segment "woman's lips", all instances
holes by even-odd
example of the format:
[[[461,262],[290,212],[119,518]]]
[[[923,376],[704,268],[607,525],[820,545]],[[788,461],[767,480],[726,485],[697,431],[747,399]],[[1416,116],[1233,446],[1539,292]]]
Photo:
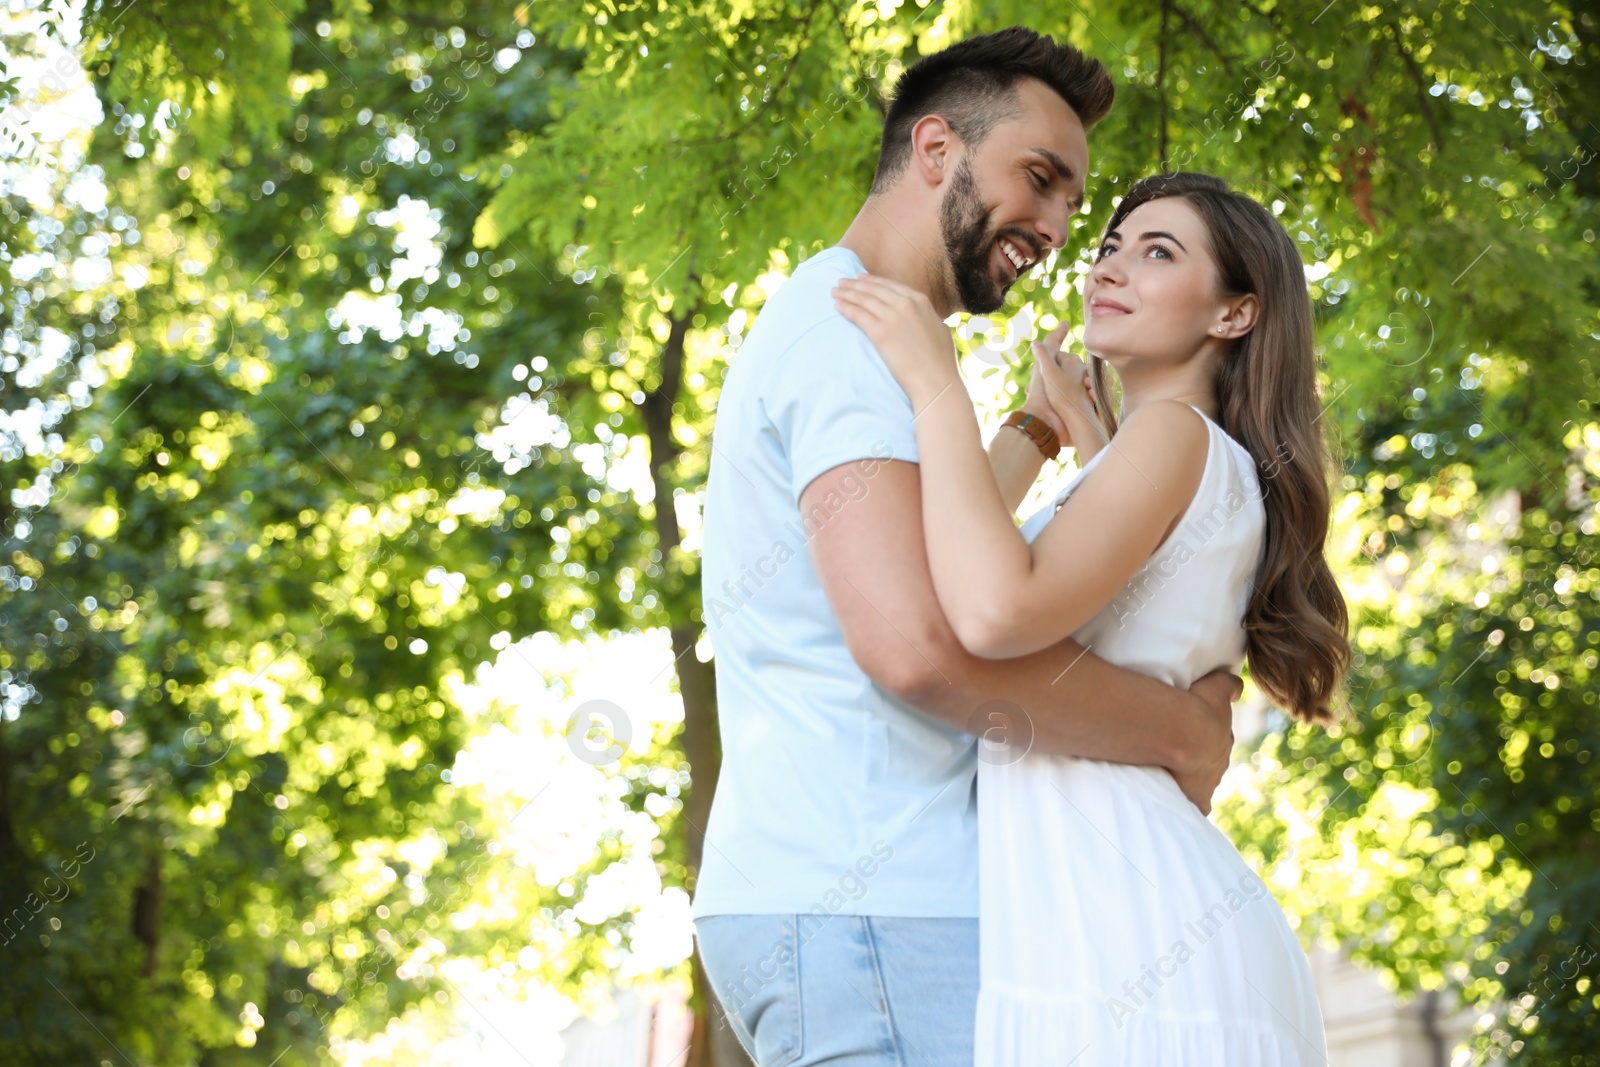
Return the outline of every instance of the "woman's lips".
[[[1129,309],[1113,301],[1098,298],[1091,303],[1090,312],[1091,316],[1122,315],[1131,313]]]

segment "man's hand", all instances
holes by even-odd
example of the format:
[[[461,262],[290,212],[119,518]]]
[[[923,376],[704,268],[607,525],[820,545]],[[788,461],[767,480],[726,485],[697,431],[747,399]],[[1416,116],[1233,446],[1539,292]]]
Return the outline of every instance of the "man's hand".
[[[1189,691],[1198,699],[1207,720],[1214,728],[1211,738],[1197,750],[1194,758],[1188,766],[1172,772],[1182,791],[1204,814],[1209,815],[1212,796],[1230,764],[1233,741],[1231,704],[1242,694],[1242,680],[1226,671],[1215,671],[1196,681]]]

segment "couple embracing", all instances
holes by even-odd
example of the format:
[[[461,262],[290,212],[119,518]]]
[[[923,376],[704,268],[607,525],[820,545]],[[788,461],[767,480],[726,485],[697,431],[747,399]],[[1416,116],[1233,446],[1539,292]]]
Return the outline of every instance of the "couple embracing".
[[[1241,663],[1273,702],[1304,720],[1326,721],[1349,660],[1345,605],[1322,554],[1330,514],[1307,285],[1295,245],[1267,210],[1208,175],[1169,173],[1134,183],[1114,210],[1084,283],[1086,365],[1063,346],[1064,324],[1038,344],[1026,400],[984,448],[944,318],[999,310],[1010,285],[1065,241],[1089,171],[1088,130],[1110,110],[1114,87],[1099,61],[1018,26],[921,58],[896,83],[871,195],[839,243],[804,260],[763,309],[723,383],[705,505],[703,574],[724,752],[692,909],[701,961],[733,1027],[757,1064],[1274,1067],[1325,1063],[1322,1024],[1305,956],[1275,900],[1205,813],[1228,761]],[[1073,448],[1079,470],[1019,525],[1013,517],[1050,456]]]

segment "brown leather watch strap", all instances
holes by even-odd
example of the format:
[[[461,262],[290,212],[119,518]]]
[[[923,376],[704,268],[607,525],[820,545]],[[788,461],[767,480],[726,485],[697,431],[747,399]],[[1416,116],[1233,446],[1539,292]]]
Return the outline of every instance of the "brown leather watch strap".
[[[1055,432],[1047,423],[1028,412],[1017,410],[1009,414],[1002,425],[1015,427],[1031,438],[1044,456],[1048,459],[1055,459],[1060,452],[1061,444]]]

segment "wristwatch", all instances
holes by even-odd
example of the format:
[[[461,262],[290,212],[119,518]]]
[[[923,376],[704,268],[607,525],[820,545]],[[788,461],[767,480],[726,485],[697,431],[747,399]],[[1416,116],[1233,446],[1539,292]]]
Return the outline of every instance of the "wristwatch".
[[[1019,409],[1009,414],[1002,425],[1015,427],[1031,438],[1044,456],[1048,459],[1055,459],[1060,452],[1061,444],[1056,432],[1045,422],[1032,414]]]

